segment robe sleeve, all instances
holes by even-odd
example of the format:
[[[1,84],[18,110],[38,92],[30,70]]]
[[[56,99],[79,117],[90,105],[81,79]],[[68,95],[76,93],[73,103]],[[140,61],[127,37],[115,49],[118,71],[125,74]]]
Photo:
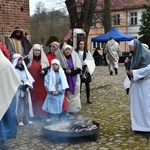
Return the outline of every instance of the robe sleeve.
[[[105,49],[104,47],[104,52],[107,53],[109,52],[108,45],[108,44],[107,42]]]
[[[9,41],[8,40],[8,45],[7,46],[11,56],[12,58],[13,54],[15,54],[15,50],[14,52],[11,41],[8,39]]]
[[[118,43],[118,47],[117,45],[118,48],[117,52],[119,57],[123,56],[122,55],[122,51],[120,45]]]
[[[60,83],[58,87],[58,92],[60,93],[64,93],[66,91],[62,89],[62,85]]]
[[[50,92],[49,91],[49,80],[50,82],[49,74],[46,74],[44,78],[44,84],[46,91]]]
[[[147,76],[150,75],[150,63],[149,65],[143,68],[135,70],[133,70],[133,78],[135,81],[141,79],[142,79]]]

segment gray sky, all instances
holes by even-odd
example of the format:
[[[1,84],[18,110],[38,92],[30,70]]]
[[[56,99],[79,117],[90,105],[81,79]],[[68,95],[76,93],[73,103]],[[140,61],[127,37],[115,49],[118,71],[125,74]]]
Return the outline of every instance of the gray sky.
[[[29,0],[30,8],[30,15],[33,15],[36,7],[36,4],[41,1],[43,4],[44,2],[44,7],[48,9],[53,9],[57,10],[58,9],[66,7],[65,6],[65,2],[64,1],[66,0]]]

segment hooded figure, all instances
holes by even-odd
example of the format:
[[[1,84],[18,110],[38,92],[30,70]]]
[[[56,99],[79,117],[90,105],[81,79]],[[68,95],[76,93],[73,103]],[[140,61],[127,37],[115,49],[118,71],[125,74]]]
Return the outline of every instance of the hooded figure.
[[[28,40],[23,34],[23,30],[18,27],[16,27],[10,37],[9,39],[8,37],[8,49],[10,52],[11,56],[13,56],[13,54],[18,53],[22,55],[23,56],[28,55],[29,52],[32,47],[32,45]]]
[[[33,122],[29,121],[29,116],[32,117],[33,117],[33,112],[31,98],[29,90],[29,88],[32,88],[33,90],[33,84],[34,80],[30,73],[29,72],[26,66],[22,56],[21,55],[16,53],[16,54],[13,55],[12,59],[12,63],[16,71],[20,78],[21,83],[17,91],[16,96],[16,115],[18,120],[18,124],[22,126],[22,125],[30,123],[28,124],[30,124]]]
[[[64,45],[66,46],[63,46],[62,51],[63,54],[60,60],[61,64],[63,65],[62,67],[65,71],[65,72],[67,79],[69,87],[67,90],[66,96],[67,96],[68,107],[68,111],[69,113],[73,113],[77,112],[81,109],[80,92],[80,74],[82,69],[82,65],[80,60],[77,54],[74,50],[72,46],[68,45]]]
[[[49,63],[47,58],[46,55],[43,50],[43,46],[39,44],[34,44],[30,52],[29,53],[29,57],[30,59],[28,65],[28,69],[30,73],[33,77],[35,81],[33,84],[33,89],[30,89],[31,97],[32,101],[33,111],[35,117],[44,117],[48,114],[46,112],[42,110],[42,106],[46,97],[46,91],[44,85],[44,78],[45,72],[43,72],[43,69],[48,68],[49,68]]]
[[[67,80],[63,69],[61,68],[59,60],[55,59],[53,59],[51,63],[51,65],[52,65],[50,70],[45,77],[45,81],[44,82],[47,93],[47,96],[43,105],[42,109],[44,110],[50,114],[58,114],[62,113],[62,109],[64,97],[64,93],[68,86]]]
[[[147,132],[146,138],[147,137],[149,140],[150,136],[150,109],[149,111],[150,105],[150,93],[149,95],[150,87],[150,52],[147,48],[143,46],[139,40],[135,39],[130,42],[129,43],[129,48],[132,55],[129,74],[131,78],[131,82],[129,94],[130,100],[130,108],[131,120],[132,130],[134,131],[138,131]]]
[[[58,42],[54,41],[55,42],[51,42],[49,46],[49,51],[46,56],[47,56],[48,59],[50,64],[52,63],[50,62],[54,59],[58,59],[60,62],[61,67],[64,68],[65,64],[65,61],[64,60],[62,51],[60,49],[60,44]]]

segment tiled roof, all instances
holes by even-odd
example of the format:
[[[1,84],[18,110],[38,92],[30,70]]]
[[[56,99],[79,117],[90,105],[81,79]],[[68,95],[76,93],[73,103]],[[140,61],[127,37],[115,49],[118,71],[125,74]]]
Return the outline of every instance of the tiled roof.
[[[112,1],[112,5],[111,10],[120,10],[125,9],[136,8],[140,8],[144,6],[142,5],[146,5],[150,6],[150,0],[110,0]],[[96,11],[102,11],[104,8],[104,0],[98,0],[97,4]],[[84,1],[85,0],[78,0],[78,6],[80,6]]]
[[[126,6],[125,5],[125,9],[130,9],[133,8],[131,9],[136,8],[140,8],[144,6],[142,5],[146,5],[150,6],[150,0],[128,0],[128,2]]]
[[[112,4],[111,10],[119,10],[124,8],[127,4],[128,0],[110,0],[112,1],[111,6]],[[97,4],[96,11],[102,11],[104,8],[104,0],[98,0]]]

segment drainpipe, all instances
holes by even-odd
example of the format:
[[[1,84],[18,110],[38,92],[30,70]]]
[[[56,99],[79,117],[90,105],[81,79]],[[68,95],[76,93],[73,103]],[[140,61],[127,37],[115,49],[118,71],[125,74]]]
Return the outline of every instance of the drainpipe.
[[[127,8],[126,11],[126,34],[128,34],[128,17]],[[125,52],[127,52],[127,43],[126,41],[125,48]]]

